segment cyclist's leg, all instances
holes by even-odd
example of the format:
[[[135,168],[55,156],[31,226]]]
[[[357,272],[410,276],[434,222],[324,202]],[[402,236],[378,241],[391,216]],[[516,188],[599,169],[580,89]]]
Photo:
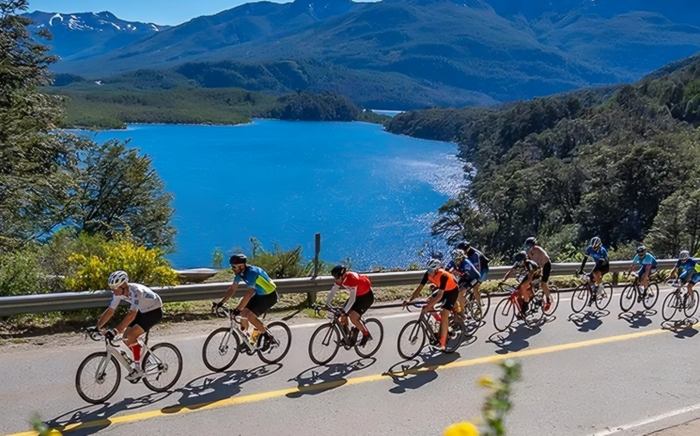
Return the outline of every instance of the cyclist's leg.
[[[651,265],[644,265],[642,268],[642,274],[640,282],[644,289],[647,289],[649,285],[649,280],[650,274],[652,267]]]
[[[448,333],[449,319],[449,314],[454,308],[457,300],[459,296],[457,290],[449,292],[444,292],[442,299],[443,303],[441,314],[440,337],[440,345],[443,351],[446,347],[447,337]]]
[[[247,320],[260,332],[265,332],[266,330],[264,324],[260,321],[259,317],[269,310],[277,301],[277,292],[273,292],[266,295],[254,295],[250,300],[245,308],[241,312],[241,314],[244,319],[241,323],[242,329],[247,329],[247,323],[243,323]]]
[[[426,301],[426,305],[422,308],[421,312],[424,313],[429,312],[433,310],[436,303],[440,301],[443,297],[444,291],[443,291],[439,289],[434,292],[431,295]]]
[[[551,269],[551,262],[547,262],[542,269],[541,285],[545,298],[547,302],[551,301],[550,294],[549,286],[548,285],[548,281],[550,277]]]
[[[142,346],[138,341],[138,338],[160,322],[163,314],[161,308],[156,309],[145,313],[138,312],[136,317],[125,330],[124,339],[125,344],[131,349],[134,362],[140,363]]]
[[[353,325],[361,332],[365,335],[368,333],[366,328],[364,324],[361,319],[361,316],[370,308],[374,301],[373,292],[370,291],[364,295],[357,297],[348,315]]]

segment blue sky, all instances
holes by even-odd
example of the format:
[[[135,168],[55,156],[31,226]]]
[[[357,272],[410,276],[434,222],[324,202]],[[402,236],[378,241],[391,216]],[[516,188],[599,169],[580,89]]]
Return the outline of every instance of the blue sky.
[[[245,0],[202,0],[198,1],[176,0],[29,0],[29,11],[37,10],[66,13],[71,12],[98,12],[106,10],[125,20],[151,22],[170,25],[179,24],[201,15],[209,15],[249,2]],[[279,4],[287,1],[277,0]]]

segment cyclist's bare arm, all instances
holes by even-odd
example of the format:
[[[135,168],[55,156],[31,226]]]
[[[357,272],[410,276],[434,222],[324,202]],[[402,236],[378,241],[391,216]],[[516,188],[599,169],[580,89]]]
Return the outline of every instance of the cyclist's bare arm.
[[[116,329],[119,333],[123,333],[132,321],[136,318],[138,311],[139,310],[135,308],[131,310],[130,310],[120,323],[117,325]]]
[[[241,299],[237,307],[238,310],[243,310],[247,305],[250,300],[254,295],[255,291],[251,289],[251,290],[247,291],[246,293]]]
[[[101,330],[105,324],[107,324],[114,314],[114,309],[110,308],[107,308],[102,314],[98,320],[96,326],[98,330]]]
[[[408,300],[406,300],[406,302],[410,302],[414,300],[419,296],[422,291],[424,287],[423,283],[422,285],[421,283],[414,291]]]
[[[235,293],[238,287],[238,283],[232,283],[228,288],[226,293],[220,302],[221,305],[224,305]]]

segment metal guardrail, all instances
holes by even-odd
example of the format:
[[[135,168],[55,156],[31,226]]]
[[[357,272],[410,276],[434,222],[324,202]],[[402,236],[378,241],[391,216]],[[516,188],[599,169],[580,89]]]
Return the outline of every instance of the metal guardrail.
[[[0,298],[0,317],[24,313],[36,313],[102,307],[106,307],[111,299],[111,291],[96,291],[94,292],[70,292],[26,295]],[[153,288],[165,302],[212,300],[221,298],[229,285],[229,282],[185,285]],[[320,276],[315,278],[310,277],[275,280],[279,293],[311,293],[329,290],[334,282],[331,276]],[[373,273],[366,274],[370,277],[374,288],[409,285],[418,285],[425,271],[412,271]],[[580,263],[557,263],[552,265],[552,276],[574,274],[580,268]],[[499,280],[510,268],[509,266],[490,267],[488,280]],[[631,263],[627,261],[612,261],[610,265],[610,272],[615,273],[626,271]],[[658,269],[672,268],[677,260],[671,259],[658,260]],[[242,294],[246,288],[239,288]]]

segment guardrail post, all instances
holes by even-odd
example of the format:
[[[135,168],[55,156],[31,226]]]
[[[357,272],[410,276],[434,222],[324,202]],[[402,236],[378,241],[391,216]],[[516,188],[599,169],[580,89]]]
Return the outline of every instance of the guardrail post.
[[[617,286],[619,283],[619,272],[614,272],[612,275],[612,282],[613,286]]]
[[[312,276],[314,279],[318,276],[320,267],[320,261],[319,257],[321,248],[321,234],[316,232],[315,237],[314,255],[313,264],[313,271]],[[307,292],[307,304],[310,308],[316,301],[316,292]]]

